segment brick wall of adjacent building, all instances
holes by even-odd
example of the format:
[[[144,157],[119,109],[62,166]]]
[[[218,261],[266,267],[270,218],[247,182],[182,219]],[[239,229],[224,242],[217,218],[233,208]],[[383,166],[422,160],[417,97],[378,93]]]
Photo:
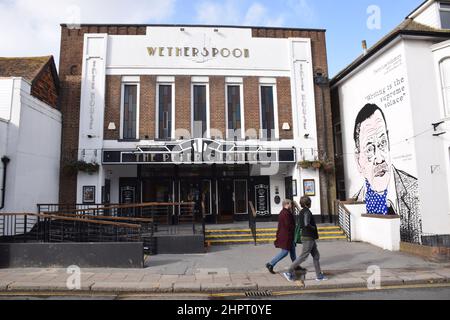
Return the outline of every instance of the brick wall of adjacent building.
[[[36,79],[35,78],[31,87],[31,95],[42,101],[47,104],[55,108],[58,108],[58,89],[56,84],[58,79],[55,79],[51,70],[51,65],[47,64]]]

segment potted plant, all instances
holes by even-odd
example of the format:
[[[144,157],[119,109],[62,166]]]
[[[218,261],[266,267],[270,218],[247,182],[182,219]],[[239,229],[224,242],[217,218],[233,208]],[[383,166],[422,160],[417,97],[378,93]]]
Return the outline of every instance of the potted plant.
[[[306,169],[311,168],[312,164],[312,162],[307,160],[304,160],[299,162],[299,166],[303,169]]]
[[[99,164],[98,164],[94,162],[88,163],[82,160],[77,160],[79,161],[72,161],[68,163],[64,166],[64,170],[67,174],[71,175],[75,174],[79,172],[83,172],[87,173],[91,175],[94,173],[98,172],[100,167]]]

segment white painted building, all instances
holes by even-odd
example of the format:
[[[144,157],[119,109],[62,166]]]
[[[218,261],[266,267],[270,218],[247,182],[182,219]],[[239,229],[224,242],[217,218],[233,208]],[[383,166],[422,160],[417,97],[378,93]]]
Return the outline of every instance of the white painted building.
[[[407,17],[405,21],[332,79],[333,122],[335,130],[338,193],[341,199],[352,199],[365,202],[368,214],[399,214],[401,219],[401,240],[419,243],[430,243],[437,239],[435,235],[450,235],[450,229],[450,3],[431,0],[425,2]]]
[[[251,28],[247,27],[183,26],[133,26],[85,25],[74,35],[63,25],[63,41],[68,46],[83,37],[83,55],[70,60],[81,64],[81,89],[80,122],[78,134],[78,160],[101,165],[97,173],[78,172],[76,186],[76,203],[106,203],[187,201],[193,196],[206,192],[208,214],[212,221],[246,218],[249,211],[248,201],[252,200],[260,216],[277,215],[281,209],[281,201],[289,196],[297,200],[306,192],[312,192],[314,214],[328,216],[329,212],[326,192],[322,192],[321,183],[327,191],[329,185],[314,168],[302,169],[297,163],[303,160],[318,160],[323,151],[319,146],[323,133],[317,119],[320,103],[329,112],[328,101],[317,101],[321,89],[314,83],[314,75],[327,72],[324,30]],[[188,158],[202,150],[225,158],[206,159]],[[73,54],[70,50],[62,51],[62,61],[69,61]],[[267,164],[261,164],[263,152],[272,152]],[[264,129],[273,130],[272,139],[264,139]],[[237,140],[229,136],[228,130],[237,130]],[[185,158],[176,161],[177,149]],[[197,123],[203,130],[196,134]],[[251,160],[250,154],[260,157]],[[117,34],[117,28],[122,30],[123,34]],[[303,181],[309,189],[303,190]]]
[[[52,57],[39,57],[37,58],[0,58],[0,156],[2,160],[0,164],[0,213],[37,213],[37,203],[53,203],[58,202],[61,134],[61,113],[57,109],[58,78]],[[12,218],[5,220],[4,229],[0,230],[0,235],[12,235],[14,227]]]

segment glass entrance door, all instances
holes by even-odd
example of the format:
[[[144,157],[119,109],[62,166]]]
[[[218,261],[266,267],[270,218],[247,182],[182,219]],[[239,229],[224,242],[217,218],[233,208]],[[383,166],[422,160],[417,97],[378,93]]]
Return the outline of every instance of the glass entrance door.
[[[195,202],[195,214],[201,214],[202,202],[204,205],[205,215],[212,215],[212,203],[211,180],[203,180],[189,179],[180,181],[180,202]]]
[[[247,187],[247,181],[245,180],[235,180],[234,183],[234,213],[237,214],[247,214],[248,212],[248,208]]]
[[[156,179],[152,180],[143,180],[142,194],[142,198],[144,203],[165,203],[173,201],[173,188],[171,180],[162,180]]]

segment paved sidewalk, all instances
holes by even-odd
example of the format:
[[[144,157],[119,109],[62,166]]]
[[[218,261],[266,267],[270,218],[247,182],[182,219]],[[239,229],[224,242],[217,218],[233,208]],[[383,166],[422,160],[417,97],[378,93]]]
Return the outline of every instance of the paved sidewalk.
[[[240,245],[242,246],[214,247],[207,254],[191,255],[162,255],[147,257],[145,269],[81,269],[81,291],[95,293],[215,293],[229,292],[302,290],[301,282],[289,283],[280,274],[274,275],[268,273],[264,266],[278,251],[271,245]],[[307,289],[361,288],[367,287],[367,280],[370,275],[367,271],[368,266],[378,266],[381,271],[381,286],[436,283],[450,283],[450,263],[432,263],[408,254],[387,252],[364,243],[341,242],[319,242],[322,268],[330,280],[323,282],[316,282],[311,258],[302,266],[308,269],[304,283]],[[64,269],[0,269],[0,293],[23,292],[68,292],[66,283],[69,276]],[[276,271],[281,272],[289,266],[288,258],[277,266]]]

